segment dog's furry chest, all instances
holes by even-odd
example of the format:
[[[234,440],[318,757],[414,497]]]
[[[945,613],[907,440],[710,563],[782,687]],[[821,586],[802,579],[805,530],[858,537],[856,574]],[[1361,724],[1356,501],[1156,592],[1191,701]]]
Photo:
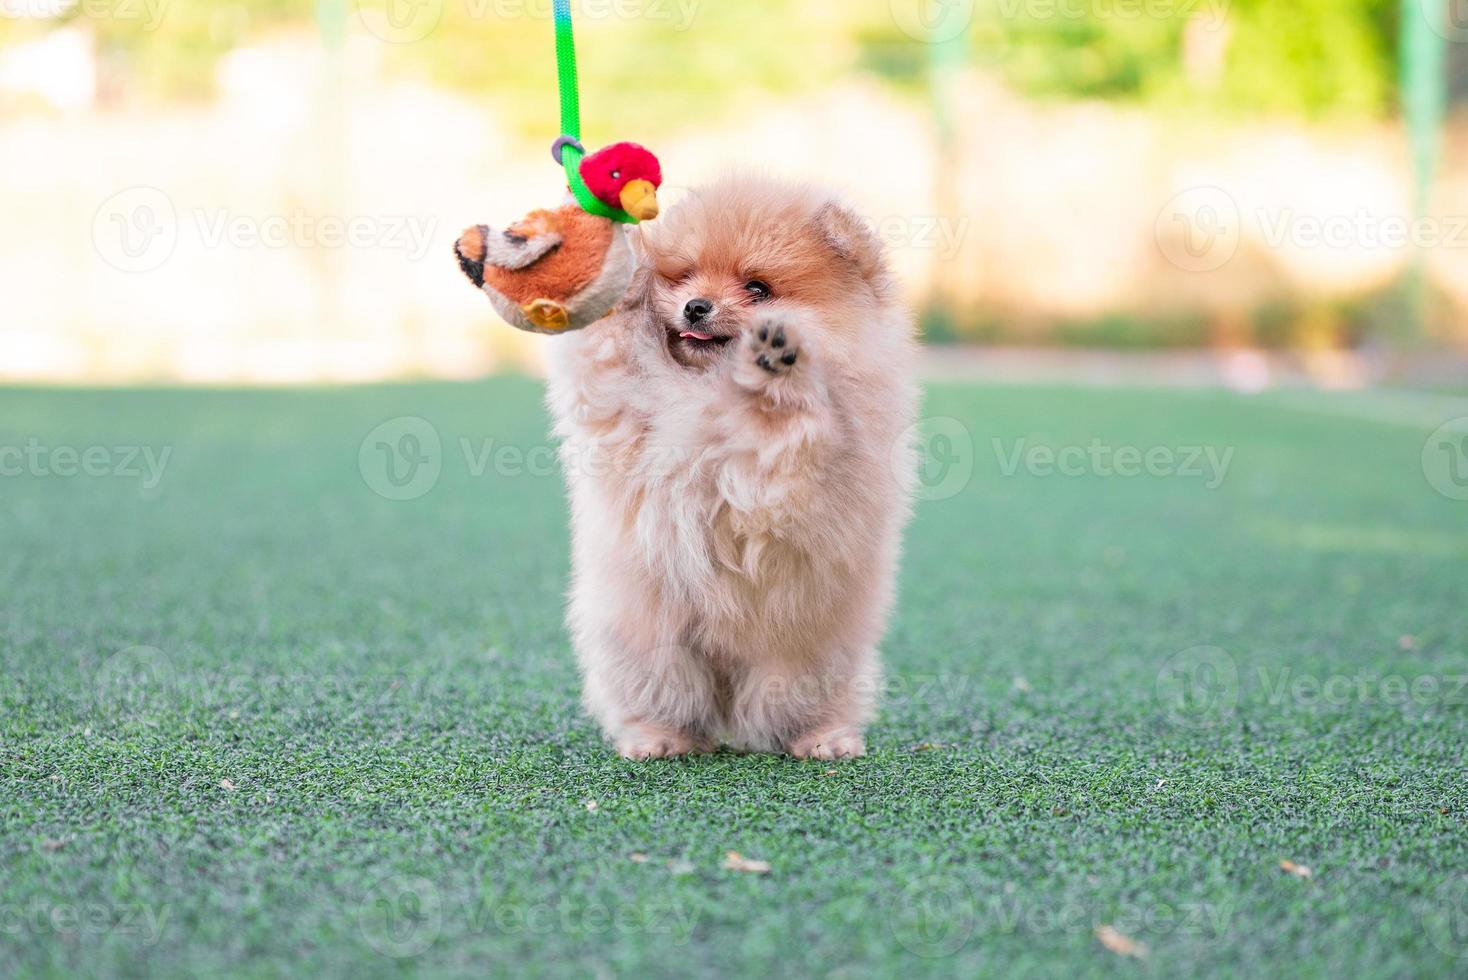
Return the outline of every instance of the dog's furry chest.
[[[885,509],[883,472],[860,465],[866,458],[848,437],[849,426],[821,395],[801,410],[768,411],[761,399],[723,375],[694,378],[647,376],[619,344],[593,333],[572,340],[552,365],[550,396],[572,501],[576,576],[574,617],[593,617],[608,609],[628,609],[664,643],[676,635],[696,638],[699,648],[767,658],[830,631],[815,625],[865,594],[860,585],[877,556],[875,539],[890,527],[873,513]]]
[[[573,486],[601,527],[616,539],[615,547],[651,576],[662,577],[678,594],[706,596],[755,587],[777,567],[786,574],[805,563],[800,543],[791,530],[797,526],[806,488],[787,483],[752,451],[707,440],[694,450],[658,437],[654,428],[617,443],[576,439],[567,442],[570,459],[601,457],[606,465],[595,470],[580,469],[572,473]]]

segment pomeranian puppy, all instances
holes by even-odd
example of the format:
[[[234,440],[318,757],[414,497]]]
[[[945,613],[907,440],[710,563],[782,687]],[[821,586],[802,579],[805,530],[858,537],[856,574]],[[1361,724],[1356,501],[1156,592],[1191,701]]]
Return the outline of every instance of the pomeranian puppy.
[[[567,616],[584,680],[584,703],[624,757],[645,760],[711,750],[718,746],[820,759],[859,757],[880,684],[877,647],[886,627],[915,466],[907,438],[917,407],[911,320],[900,306],[880,242],[869,225],[822,191],[761,179],[726,179],[691,195],[656,224],[633,232],[641,267],[623,304],[608,318],[553,343],[548,393],[571,495],[574,577]]]

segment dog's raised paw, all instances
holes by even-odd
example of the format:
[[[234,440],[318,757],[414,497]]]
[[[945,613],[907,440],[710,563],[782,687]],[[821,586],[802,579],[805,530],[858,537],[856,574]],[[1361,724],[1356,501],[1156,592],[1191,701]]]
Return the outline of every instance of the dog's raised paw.
[[[790,372],[800,361],[800,351],[795,331],[787,325],[772,319],[765,319],[756,323],[748,332],[748,343],[756,366],[769,374],[779,376]]]

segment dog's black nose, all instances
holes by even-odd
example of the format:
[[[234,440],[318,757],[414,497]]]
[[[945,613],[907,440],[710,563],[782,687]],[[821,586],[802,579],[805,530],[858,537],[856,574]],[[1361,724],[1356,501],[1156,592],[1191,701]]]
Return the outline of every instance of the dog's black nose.
[[[712,314],[715,306],[709,299],[698,298],[687,302],[683,314],[690,324],[697,324]]]

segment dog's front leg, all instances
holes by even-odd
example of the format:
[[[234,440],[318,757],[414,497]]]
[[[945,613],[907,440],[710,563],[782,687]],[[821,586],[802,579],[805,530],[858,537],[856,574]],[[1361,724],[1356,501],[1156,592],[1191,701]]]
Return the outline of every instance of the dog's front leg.
[[[731,723],[733,744],[757,750],[781,749],[799,758],[851,758],[864,754],[863,727],[870,715],[876,669],[874,651],[864,637],[850,635],[844,626],[864,599],[849,593],[856,556],[848,550],[846,528],[834,515],[848,496],[861,491],[848,467],[852,457],[853,422],[840,411],[841,377],[823,344],[825,326],[805,312],[771,310],[756,317],[731,354],[730,397],[719,401],[725,459],[716,479],[724,508],[713,537],[727,566],[740,570],[754,612],[735,643],[747,670],[735,688]]]
[[[824,524],[807,521],[813,509],[828,507],[829,469],[845,430],[828,391],[817,324],[805,313],[771,311],[756,318],[735,343],[723,380],[724,390],[705,418],[715,433],[711,444],[719,447],[715,481],[733,536],[753,544],[744,550],[745,558],[758,552],[765,541],[781,540],[801,551],[818,545],[812,538]]]
[[[623,757],[636,760],[656,759],[709,751],[714,747],[707,730],[717,726],[718,698],[714,679],[694,650],[677,643],[628,646],[612,635],[612,631],[579,630],[576,643],[584,677],[583,701]],[[623,611],[629,618],[646,612],[647,605]]]
[[[755,318],[740,340],[731,376],[733,383],[751,399],[755,409],[777,416],[800,414],[823,418],[828,405],[828,397],[817,345],[817,330],[805,314],[770,312]]]

